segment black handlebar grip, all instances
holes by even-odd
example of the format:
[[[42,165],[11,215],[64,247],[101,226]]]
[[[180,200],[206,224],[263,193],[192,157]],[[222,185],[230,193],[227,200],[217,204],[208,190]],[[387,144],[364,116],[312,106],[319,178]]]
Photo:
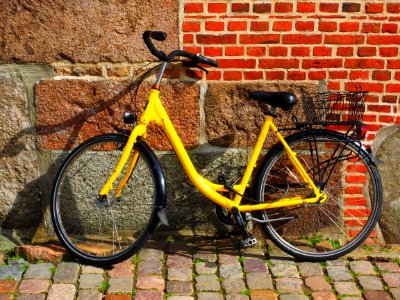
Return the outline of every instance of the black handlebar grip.
[[[166,32],[158,31],[151,31],[150,34],[151,38],[156,40],[159,41],[163,41],[167,38],[167,34]]]
[[[201,55],[198,55],[198,59],[200,63],[206,64],[211,66],[214,67],[218,67],[218,62],[216,61]]]

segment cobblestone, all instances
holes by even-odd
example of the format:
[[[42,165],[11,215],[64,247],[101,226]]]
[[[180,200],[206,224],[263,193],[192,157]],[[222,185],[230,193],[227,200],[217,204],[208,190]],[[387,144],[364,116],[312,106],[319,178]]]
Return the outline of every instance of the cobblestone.
[[[111,267],[100,268],[84,265],[74,262],[66,262],[55,265],[47,263],[35,263],[29,264],[23,260],[9,260],[10,265],[0,266],[0,276],[7,276],[0,280],[0,300],[126,300],[130,299],[149,300],[216,300],[224,299],[229,300],[295,300],[316,299],[327,300],[334,299],[357,300],[365,299],[376,300],[386,299],[400,300],[400,267],[388,257],[386,262],[376,262],[372,259],[360,258],[352,258],[350,262],[342,259],[325,263],[296,262],[289,259],[269,256],[269,261],[265,261],[263,249],[255,248],[238,250],[233,240],[217,241],[219,253],[215,251],[214,243],[197,245],[183,240],[167,246],[160,244],[158,249],[149,247],[158,243],[148,244],[138,255],[139,261],[137,265],[133,264],[131,259]],[[16,280],[12,275],[10,268],[18,272]],[[192,255],[193,249],[200,250]]]
[[[80,265],[77,263],[72,263],[68,262],[66,263],[62,263],[58,265],[56,269],[53,277],[53,281],[56,283],[73,283],[77,282],[79,275]]]

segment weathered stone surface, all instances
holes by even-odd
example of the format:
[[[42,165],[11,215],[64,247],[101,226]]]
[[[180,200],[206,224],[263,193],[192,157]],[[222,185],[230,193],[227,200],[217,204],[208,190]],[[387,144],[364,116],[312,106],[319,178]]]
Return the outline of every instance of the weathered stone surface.
[[[262,112],[262,104],[255,101],[249,101],[248,92],[254,90],[277,91],[289,91],[293,92],[299,97],[303,91],[312,92],[318,92],[317,85],[311,84],[304,84],[294,85],[293,83],[287,84],[279,82],[280,83],[238,83],[217,82],[215,83],[209,83],[204,106],[206,121],[206,133],[210,144],[226,147],[230,146],[234,147],[251,145],[255,143],[264,121],[264,116]]]
[[[398,171],[398,163],[397,159],[400,155],[400,131],[397,125],[380,130],[377,134],[376,140],[374,141],[375,157],[383,162],[377,166],[381,176],[383,188],[382,212],[379,221],[380,227],[386,242],[391,243],[400,243],[400,222],[398,222],[398,217],[400,214],[400,199],[398,191],[398,186],[397,182],[400,182],[400,174]]]
[[[27,279],[51,279],[52,275],[51,270],[50,270],[53,265],[49,263],[41,263],[39,264],[31,264],[24,274],[24,278]]]
[[[305,280],[305,285],[309,287],[312,291],[327,291],[331,290],[331,286],[328,283],[323,276],[310,276],[312,277],[307,277]]]
[[[25,279],[27,280],[22,280],[19,286],[19,293],[24,294],[30,294],[43,293],[47,291],[51,283],[47,280],[31,279]]]
[[[79,289],[98,289],[101,285],[103,281],[103,276],[100,274],[81,274],[80,278],[79,279]]]
[[[361,296],[361,293],[354,282],[350,282],[350,281],[348,282],[336,282],[334,283],[334,287],[338,294],[340,295],[344,294],[345,295],[354,295]]]
[[[163,298],[163,292],[159,290],[138,290],[134,298],[136,300],[162,300]]]
[[[190,268],[169,268],[168,271],[168,277],[167,275],[168,280],[187,281],[191,281],[192,279],[192,269]]]
[[[298,264],[299,270],[301,275],[305,277],[314,276],[322,276],[323,274],[323,272],[321,266],[318,264],[306,262],[302,262]]]
[[[75,283],[78,279],[80,267],[80,265],[76,263],[66,262],[58,265],[53,277],[53,281],[56,283]]]
[[[254,300],[275,300],[277,299],[277,295],[274,292],[274,290],[252,290],[251,293],[251,299]]]
[[[50,288],[49,290],[47,299],[50,300],[72,300],[75,298],[76,288],[74,285],[70,284],[53,284]]]
[[[137,274],[140,275],[160,274],[161,274],[162,270],[162,263],[159,261],[143,261],[141,262],[140,263],[139,261]]]
[[[198,298],[196,299],[201,300],[223,300],[223,295],[221,293],[213,292],[201,292],[197,294]]]
[[[17,300],[45,300],[46,296],[45,294],[21,294],[16,297]],[[11,299],[10,297],[9,299]]]
[[[202,291],[217,291],[220,289],[220,285],[217,279],[218,279],[216,275],[200,275],[196,277],[196,290],[201,292]]]
[[[262,273],[247,273],[246,276],[247,285],[250,289],[254,290],[258,289],[263,290],[272,290],[273,288],[271,276],[270,274]]]
[[[12,293],[16,291],[18,285],[18,281],[12,280],[0,280],[0,294],[7,293]]]
[[[8,265],[0,266],[0,280],[3,279],[9,279],[11,278],[16,280],[20,280],[22,276],[23,272],[23,264],[15,264],[11,265]]]
[[[165,286],[165,280],[161,276],[151,275],[143,275],[145,276],[140,276],[137,278],[136,287],[142,289],[151,289],[164,290]]]
[[[198,274],[216,274],[218,266],[216,263],[212,262],[200,262],[195,264],[195,269]]]
[[[26,257],[29,262],[35,262],[41,260],[50,262],[55,263],[60,263],[64,259],[70,257],[69,253],[67,252],[65,248],[57,245],[50,244],[48,245],[28,245],[18,246],[16,249],[16,254],[20,256]]]
[[[131,261],[128,260],[114,265],[113,265],[111,270],[107,272],[108,276],[111,277],[115,277],[120,278],[122,277],[127,278],[131,278],[133,275],[134,266]]]
[[[352,261],[354,262],[350,262],[350,267],[356,274],[365,275],[374,275],[376,274],[371,263],[367,261]]]
[[[0,38],[2,42],[0,50],[0,61],[15,62],[52,62],[62,60],[82,62],[111,61],[115,62],[126,61],[143,61],[154,58],[147,49],[142,38],[142,33],[147,29],[167,31],[168,35],[166,42],[157,44],[164,50],[169,51],[178,48],[178,1],[170,0],[161,3],[157,1],[144,1],[132,0],[120,2],[105,3],[92,0],[85,2],[74,3],[62,2],[49,3],[41,2],[12,4],[12,1],[1,1],[0,10],[0,17],[3,21],[0,25]]]
[[[315,300],[335,300],[337,299],[334,293],[326,291],[318,291],[320,292],[316,292],[312,293],[312,299]]]
[[[365,299],[368,300],[377,300],[375,299],[384,300],[390,300],[391,298],[388,292],[382,291],[366,291],[364,294]]]
[[[360,286],[365,290],[373,290],[375,291],[379,290],[383,290],[383,286],[381,281],[380,281],[378,277],[374,276],[359,276],[358,279]]]
[[[400,287],[400,274],[396,273],[385,273],[381,275],[384,281],[388,286],[389,287]]]
[[[221,284],[222,284],[222,288],[223,288],[226,294],[237,294],[244,290],[245,290],[245,286],[243,278],[239,277],[229,277],[231,278],[224,279]]]
[[[346,267],[342,266],[329,266],[328,268],[327,266],[327,271],[330,278],[336,281],[345,281],[352,280],[353,278],[349,271]]]
[[[0,205],[0,226],[6,228],[14,228],[19,227],[34,228],[38,226],[42,218],[42,206],[39,194],[38,182],[39,170],[38,160],[35,151],[35,142],[33,136],[33,129],[29,119],[26,89],[21,77],[16,73],[8,73],[0,72],[0,114],[2,118],[0,125],[1,136],[0,141],[0,184],[1,188]],[[3,1],[0,6],[4,6]]]
[[[245,259],[245,261],[243,263],[244,268],[244,272],[267,272],[268,270],[266,263],[261,259]]]
[[[112,293],[128,293],[132,291],[133,281],[133,279],[131,278],[110,278],[109,281],[110,286],[109,287],[107,291],[107,292]]]
[[[121,127],[123,113],[131,102],[132,90],[127,82],[113,81],[56,80],[55,80],[45,80],[38,83],[36,87],[38,130],[38,135],[39,146],[43,149],[69,149],[89,138],[102,133],[113,132],[114,126]],[[192,148],[198,145],[200,133],[200,115],[199,96],[200,90],[199,85],[192,82],[182,82],[176,83],[166,82],[161,85],[160,97],[180,137],[187,148]],[[172,149],[169,142],[161,132],[153,128],[149,129],[147,141],[150,145],[158,149]],[[146,102],[150,88],[150,83],[144,83],[139,90],[137,98],[137,106],[142,111]]]
[[[271,273],[276,277],[289,277],[298,278],[299,276],[299,274],[296,266],[295,265],[283,264],[277,264],[271,267]]]
[[[102,295],[99,291],[95,290],[80,290],[78,294],[78,299],[81,300],[100,300],[102,299]]]
[[[277,278],[279,279],[275,279],[276,284],[276,288],[279,293],[303,293],[302,284],[302,280],[298,278]]]
[[[167,293],[177,295],[192,295],[194,291],[193,284],[191,281],[178,281],[175,280],[171,281],[167,281],[166,290]]]

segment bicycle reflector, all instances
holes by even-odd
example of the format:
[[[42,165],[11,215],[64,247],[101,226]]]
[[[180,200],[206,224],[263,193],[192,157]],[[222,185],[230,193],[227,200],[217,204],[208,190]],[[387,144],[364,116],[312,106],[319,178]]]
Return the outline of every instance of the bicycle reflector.
[[[128,111],[125,111],[123,115],[123,120],[125,124],[131,124],[135,123],[137,119],[136,115],[135,115]]]

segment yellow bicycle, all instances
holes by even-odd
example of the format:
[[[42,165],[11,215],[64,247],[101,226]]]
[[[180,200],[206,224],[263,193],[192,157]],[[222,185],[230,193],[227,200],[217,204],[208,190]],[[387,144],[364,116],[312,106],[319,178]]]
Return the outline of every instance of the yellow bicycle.
[[[277,109],[290,111],[298,100],[292,92],[251,92],[249,98],[268,104],[265,120],[247,166],[240,180],[232,184],[222,175],[217,183],[211,182],[197,172],[176,131],[159,97],[161,80],[168,64],[176,57],[184,57],[192,65],[203,69],[205,65],[217,67],[217,62],[205,57],[180,50],[176,50],[167,55],[155,48],[152,39],[163,41],[167,37],[164,32],[146,31],[143,36],[150,52],[162,62],[156,81],[151,89],[146,107],[129,135],[107,134],[91,138],[75,148],[62,164],[54,182],[51,207],[55,231],[68,250],[86,263],[101,265],[113,264],[126,259],[140,249],[159,223],[168,224],[166,213],[167,197],[164,175],[157,157],[145,142],[148,125],[154,123],[163,129],[190,180],[201,193],[218,205],[219,209],[225,213],[223,220],[229,224],[235,223],[242,231],[244,247],[252,245],[257,241],[246,229],[246,222],[259,222],[271,240],[286,252],[300,259],[314,261],[334,259],[353,250],[369,237],[373,238],[380,234],[377,225],[382,203],[382,189],[380,177],[372,156],[353,136],[321,128],[328,125],[347,124],[359,131],[361,127],[360,117],[364,109],[363,99],[366,93],[348,93],[305,100],[303,105],[306,122],[298,122],[298,132],[284,138],[274,123]],[[262,150],[269,132],[275,135],[278,141],[261,159]],[[127,114],[125,122],[132,117]]]

